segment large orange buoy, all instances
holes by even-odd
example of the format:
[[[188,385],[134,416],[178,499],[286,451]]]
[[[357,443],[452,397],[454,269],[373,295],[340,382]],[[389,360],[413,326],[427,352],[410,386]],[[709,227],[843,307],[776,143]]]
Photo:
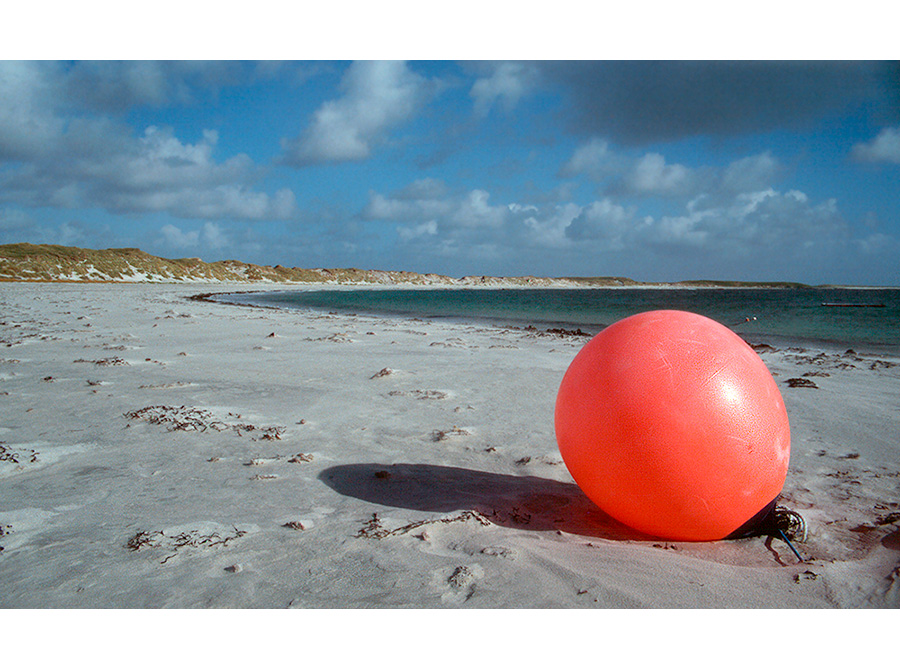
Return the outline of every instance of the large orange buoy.
[[[555,413],[556,436],[563,460],[580,489],[607,514],[642,533],[674,540],[717,540],[732,534],[773,502],[782,490],[789,464],[790,432],[785,406],[774,379],[759,356],[734,332],[707,317],[680,311],[651,311],[628,317],[604,329],[583,347],[569,366],[558,392]]]

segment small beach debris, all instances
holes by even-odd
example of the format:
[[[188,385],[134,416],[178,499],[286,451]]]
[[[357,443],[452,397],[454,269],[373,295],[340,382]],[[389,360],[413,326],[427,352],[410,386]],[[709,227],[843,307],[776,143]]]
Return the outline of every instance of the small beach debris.
[[[205,431],[211,428],[220,431],[228,428],[224,422],[214,419],[212,413],[203,409],[182,406],[176,407],[161,405],[155,405],[125,413],[124,416],[133,420],[140,420],[157,425],[165,425],[169,431]]]
[[[20,448],[13,451],[6,442],[0,442],[0,462],[10,462],[14,464],[22,464],[23,462],[34,463],[38,461],[37,452],[29,448]],[[25,454],[24,451],[27,451],[31,454]]]
[[[436,341],[429,344],[432,347],[457,348],[477,348],[477,346],[469,346],[461,339],[457,337],[451,337],[444,341]]]
[[[409,396],[419,400],[440,400],[445,399],[449,396],[446,392],[435,390],[421,390],[417,389],[415,390],[407,391],[395,390],[388,393],[389,396]]]
[[[374,477],[377,479],[387,479],[391,477],[391,473],[385,470],[382,470],[375,472]]]
[[[302,463],[311,462],[313,459],[313,455],[305,453],[298,453],[292,457],[287,461],[290,463]]]
[[[383,527],[382,522],[377,513],[373,513],[372,516],[356,534],[357,538],[381,539],[408,533],[421,527],[436,524],[448,524],[473,520],[484,526],[491,526],[490,520],[482,514],[476,511],[468,510],[454,516],[420,521],[411,523],[392,530]]]
[[[232,524],[233,533],[214,531],[205,533],[200,529],[178,531],[173,534],[166,534],[165,530],[148,531],[144,530],[138,532],[128,540],[125,546],[128,550],[135,552],[147,549],[162,548],[169,554],[159,563],[164,564],[173,557],[181,550],[187,548],[213,548],[226,545],[230,542],[247,534],[247,530],[240,530]]]
[[[82,359],[74,360],[73,363],[85,363],[94,364],[98,366],[128,366],[130,363],[119,357],[111,357],[97,360],[90,360]]]
[[[455,426],[448,430],[434,430],[431,434],[432,441],[437,442],[449,439],[450,437],[457,436],[466,436],[471,434],[470,432],[464,429]]]
[[[890,524],[894,524],[900,522],[900,512],[892,512],[882,516],[879,516],[876,520],[875,525],[881,526]]]
[[[792,388],[818,388],[817,384],[811,380],[807,378],[802,378],[794,377],[796,378],[791,378],[786,381],[787,385]]]
[[[393,373],[392,369],[388,367],[385,367],[378,372],[371,376],[370,379],[382,378],[389,375]]]
[[[194,431],[205,432],[210,429],[220,432],[230,430],[241,436],[246,433],[258,431],[262,433],[259,438],[265,440],[280,440],[284,428],[275,426],[265,427],[259,427],[246,422],[232,423],[217,418],[208,410],[195,407],[158,405],[154,405],[122,414],[127,418],[134,420],[139,420],[158,425],[164,425],[168,431]],[[229,416],[240,418],[239,414],[230,413]]]
[[[511,509],[504,512],[494,509],[491,514],[492,517],[502,522],[508,522],[510,521],[519,525],[527,525],[531,523],[532,519],[532,514],[526,511],[523,511],[516,506]]]
[[[809,569],[803,572],[798,574],[795,574],[793,578],[795,582],[799,582],[805,580],[816,580],[819,575]]]
[[[305,338],[304,341],[326,341],[336,343],[352,343],[353,341],[349,334],[345,333],[335,333],[330,335],[316,338]]]
[[[293,530],[300,531],[306,529],[301,521],[290,521],[283,524],[283,526]]]
[[[520,329],[537,337],[588,337],[593,336],[589,333],[585,332],[579,328],[572,330],[567,330],[563,328],[549,328],[543,331],[538,330],[534,325],[529,325]],[[514,326],[507,326],[511,329],[519,329]]]
[[[140,385],[138,389],[169,389],[187,387],[195,385],[194,383],[190,382],[183,382],[179,381],[177,382],[173,382],[160,384]]]
[[[268,464],[275,461],[280,458],[277,456],[273,458],[253,458],[248,462],[244,463],[244,466],[260,466]]]
[[[231,573],[239,573],[243,571],[243,567],[241,563],[237,563],[224,568],[224,570]]]
[[[857,355],[851,348],[843,354],[831,354],[821,351],[813,355],[811,352],[803,348],[792,347],[785,350],[788,352],[784,359],[797,364],[812,365],[819,367],[826,367],[832,369],[855,369],[859,368],[853,363],[859,363],[866,361]]]
[[[568,330],[561,328],[548,328],[546,331],[548,334],[560,336],[565,336],[572,337],[570,336],[581,337],[587,337],[591,336],[590,333],[584,332],[579,328],[575,330]]]

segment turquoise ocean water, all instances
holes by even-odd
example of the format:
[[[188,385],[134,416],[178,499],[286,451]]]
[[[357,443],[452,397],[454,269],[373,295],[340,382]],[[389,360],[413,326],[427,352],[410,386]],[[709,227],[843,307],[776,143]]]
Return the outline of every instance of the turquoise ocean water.
[[[593,334],[619,319],[644,311],[658,309],[677,309],[702,314],[731,328],[753,343],[802,342],[900,354],[900,289],[753,288],[703,289],[647,288],[583,289],[363,289],[293,290],[229,295],[224,301],[290,309],[314,309],[333,312],[373,315],[396,315],[426,319],[448,319],[489,322],[496,325],[578,328]],[[884,306],[823,306],[835,304]]]

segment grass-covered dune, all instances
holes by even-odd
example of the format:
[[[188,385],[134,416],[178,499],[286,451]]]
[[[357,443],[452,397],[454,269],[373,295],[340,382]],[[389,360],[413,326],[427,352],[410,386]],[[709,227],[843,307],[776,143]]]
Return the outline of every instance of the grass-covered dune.
[[[660,286],[706,288],[725,287],[803,287],[802,284],[782,282],[755,283],[730,281],[687,281],[670,284],[648,284],[624,277],[569,277],[547,278],[530,276],[510,277],[468,276],[457,278],[436,274],[424,274],[406,271],[364,270],[353,268],[329,269],[256,265],[235,260],[205,262],[197,258],[167,259],[151,255],[137,248],[114,248],[97,250],[55,245],[18,243],[0,246],[0,281],[71,282],[212,283],[232,282],[245,283],[288,283],[489,286],[504,287],[529,286],[608,287]]]
[[[20,243],[0,246],[0,280],[11,281],[96,282],[262,282],[287,283],[442,283],[450,279],[434,275],[424,275],[408,272],[391,272],[350,269],[314,269],[262,266],[234,260],[225,260],[208,263],[196,258],[167,259],[151,255],[136,248],[115,248],[96,250],[62,246]]]
[[[207,263],[197,258],[167,259],[151,255],[137,248],[115,248],[96,250],[54,245],[18,244],[0,245],[0,281],[87,282],[154,282],[163,283],[196,282],[204,283],[241,282],[365,284],[540,286],[563,285],[582,285],[582,281],[527,277],[498,277],[476,276],[456,278],[435,274],[425,274],[403,271],[365,270],[353,268],[329,269],[255,265],[235,260],[225,260]],[[635,282],[612,279],[591,279],[583,285],[629,285]]]

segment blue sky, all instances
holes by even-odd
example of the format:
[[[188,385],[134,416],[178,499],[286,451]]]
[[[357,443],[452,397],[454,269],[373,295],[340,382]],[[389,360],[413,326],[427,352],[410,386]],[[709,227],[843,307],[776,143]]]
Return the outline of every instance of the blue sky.
[[[613,275],[667,281],[702,278],[900,286],[900,65],[882,61],[413,60],[367,61],[116,61],[0,61],[0,242],[54,243],[92,248],[135,247],[166,257],[232,258],[269,265],[401,269],[454,275]]]

